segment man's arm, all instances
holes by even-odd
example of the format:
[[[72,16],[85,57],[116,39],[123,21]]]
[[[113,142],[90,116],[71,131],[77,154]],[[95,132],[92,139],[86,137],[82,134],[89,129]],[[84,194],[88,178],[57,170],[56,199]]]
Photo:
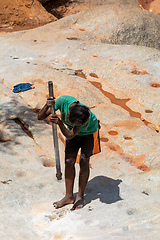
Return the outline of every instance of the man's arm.
[[[62,133],[67,139],[71,139],[75,136],[80,132],[80,131],[81,130],[76,127],[74,127],[70,130],[65,126],[63,122],[59,119],[57,115],[55,115],[57,114],[53,115],[50,117],[50,121],[58,125]]]
[[[61,120],[60,119],[60,123],[58,124],[60,129],[63,134],[67,139],[71,139],[77,135],[80,131],[81,130],[76,127],[74,127],[70,130],[67,128],[65,126]]]
[[[54,106],[55,102],[53,98],[47,98],[47,102],[46,103],[40,111],[39,110],[38,116],[38,120],[43,120],[51,114],[51,110],[50,107],[51,105]]]
[[[51,112],[49,107],[46,103],[43,108],[39,111],[38,116],[38,120],[43,120],[51,114]]]

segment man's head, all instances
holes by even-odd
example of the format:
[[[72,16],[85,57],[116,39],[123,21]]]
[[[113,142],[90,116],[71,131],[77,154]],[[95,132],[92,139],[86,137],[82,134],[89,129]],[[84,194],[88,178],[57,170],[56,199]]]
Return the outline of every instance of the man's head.
[[[83,105],[75,104],[77,105],[75,105],[71,107],[70,107],[68,119],[73,125],[84,125],[88,119],[90,114],[89,113],[89,108]]]

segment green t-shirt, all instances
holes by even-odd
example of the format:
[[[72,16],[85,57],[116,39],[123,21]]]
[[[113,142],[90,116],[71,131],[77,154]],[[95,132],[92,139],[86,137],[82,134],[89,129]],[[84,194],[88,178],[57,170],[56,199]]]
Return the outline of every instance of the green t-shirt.
[[[55,100],[55,111],[57,111],[59,109],[61,113],[61,118],[62,122],[66,124],[70,130],[71,129],[73,128],[73,125],[68,122],[68,118],[69,108],[72,103],[76,102],[81,105],[85,105],[83,104],[73,97],[71,96],[63,95],[56,99]],[[89,118],[85,124],[86,125],[78,126],[77,127],[79,130],[80,128],[80,132],[76,135],[80,135],[79,136],[92,134],[97,131],[98,127],[98,121],[96,116],[89,110],[90,115]]]

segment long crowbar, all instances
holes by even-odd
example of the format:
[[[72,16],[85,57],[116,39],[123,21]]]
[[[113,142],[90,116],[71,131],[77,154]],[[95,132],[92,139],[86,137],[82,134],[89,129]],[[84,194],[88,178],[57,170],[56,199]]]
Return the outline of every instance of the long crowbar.
[[[57,180],[61,180],[62,178],[61,168],[60,163],[59,148],[58,142],[57,131],[57,125],[53,123],[52,124],[53,139],[54,145],[55,156],[56,166],[56,174]],[[53,97],[54,100],[53,82],[52,81],[48,81],[49,97]],[[51,111],[51,114],[55,114],[55,111],[54,106],[52,106],[50,107]]]

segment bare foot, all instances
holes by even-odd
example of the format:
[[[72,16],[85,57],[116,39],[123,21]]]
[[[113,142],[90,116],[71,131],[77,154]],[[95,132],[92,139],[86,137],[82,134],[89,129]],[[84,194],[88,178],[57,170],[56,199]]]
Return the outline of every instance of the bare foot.
[[[63,207],[65,205],[69,204],[73,204],[74,202],[74,198],[73,197],[69,197],[65,196],[65,197],[60,200],[61,201],[55,202],[53,204],[56,209],[59,208]]]
[[[83,208],[84,206],[84,200],[82,199],[80,199],[76,201],[71,209],[73,212],[73,210],[77,210]]]

